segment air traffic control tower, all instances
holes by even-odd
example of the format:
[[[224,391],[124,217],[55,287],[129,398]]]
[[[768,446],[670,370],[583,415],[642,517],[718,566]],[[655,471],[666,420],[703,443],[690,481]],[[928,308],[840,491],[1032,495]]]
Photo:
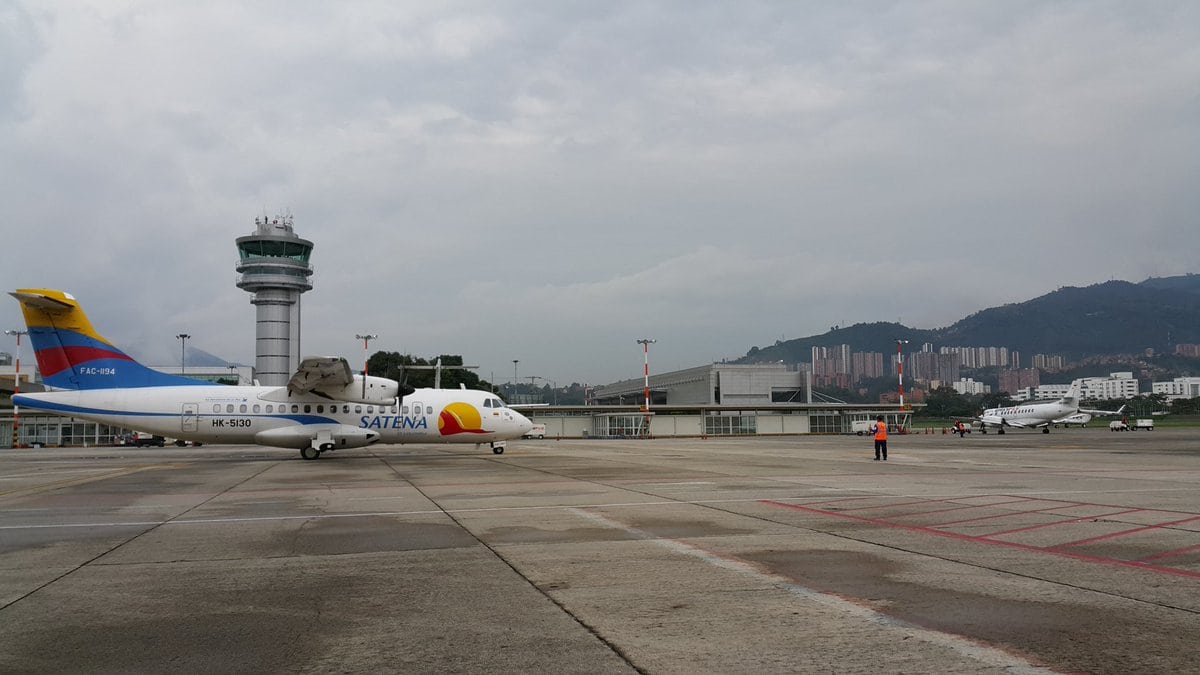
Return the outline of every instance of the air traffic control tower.
[[[256,233],[235,239],[240,258],[236,269],[241,275],[236,283],[238,287],[254,294],[250,303],[256,306],[256,379],[263,385],[285,386],[300,361],[300,294],[313,288],[310,278],[312,270],[309,260],[313,247],[313,242],[301,238],[294,233],[291,215],[256,218]]]

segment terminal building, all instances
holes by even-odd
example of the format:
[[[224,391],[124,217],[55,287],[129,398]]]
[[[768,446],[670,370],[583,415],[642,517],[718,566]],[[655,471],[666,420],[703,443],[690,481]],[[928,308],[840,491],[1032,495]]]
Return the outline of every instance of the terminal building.
[[[713,364],[649,376],[650,404],[740,405],[762,405],[776,403],[811,403],[811,384],[808,372],[782,364]],[[594,403],[601,404],[642,403],[646,386],[645,378],[636,378],[599,387],[593,391]]]
[[[644,409],[647,378],[625,380],[596,388],[587,406],[554,406],[523,410],[537,424],[545,424],[547,437],[580,438],[807,434],[812,433],[850,433],[855,421],[874,419],[883,414],[890,425],[909,427],[909,412],[891,404],[856,404],[813,402],[810,372],[782,364],[714,364],[649,376],[650,410]]]

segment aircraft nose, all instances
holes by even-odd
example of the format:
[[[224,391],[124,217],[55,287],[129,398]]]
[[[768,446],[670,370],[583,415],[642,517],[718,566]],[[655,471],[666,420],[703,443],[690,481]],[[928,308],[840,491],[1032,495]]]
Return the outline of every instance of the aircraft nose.
[[[514,413],[518,428],[522,434],[526,433],[533,428],[533,423],[526,417],[520,413]]]

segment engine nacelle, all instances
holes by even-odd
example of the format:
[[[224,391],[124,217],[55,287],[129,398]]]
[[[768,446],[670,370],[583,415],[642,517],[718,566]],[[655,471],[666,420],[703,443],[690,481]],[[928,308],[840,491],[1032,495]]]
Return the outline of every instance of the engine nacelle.
[[[283,427],[261,431],[255,435],[255,442],[265,446],[300,449],[312,446],[316,440],[318,444],[331,443],[335,449],[365,447],[379,439],[379,432],[347,425],[327,424]]]
[[[366,383],[364,388],[364,375],[354,375],[352,383],[342,386],[329,386],[317,387],[314,392],[325,395],[334,400],[344,402],[359,403],[369,405],[391,405],[396,402],[396,398],[400,390],[400,385],[397,381],[387,378],[371,376],[365,376]]]

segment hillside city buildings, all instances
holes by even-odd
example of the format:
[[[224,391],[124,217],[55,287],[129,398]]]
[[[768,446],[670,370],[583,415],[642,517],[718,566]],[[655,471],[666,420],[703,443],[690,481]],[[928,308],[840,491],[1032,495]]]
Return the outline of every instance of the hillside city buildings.
[[[1034,354],[1028,367],[1022,368],[1020,353],[1004,347],[945,346],[936,349],[927,342],[919,350],[903,354],[905,381],[911,384],[905,398],[914,403],[923,402],[925,391],[947,385],[963,396],[992,393],[992,386],[961,375],[963,369],[998,367],[996,392],[1007,392],[1017,401],[1059,398],[1068,391],[1068,384],[1041,384],[1042,373],[1066,369],[1065,359],[1060,355]],[[850,344],[827,347],[812,347],[811,373],[814,386],[852,389],[867,379],[899,376],[897,354],[853,351]],[[1132,372],[1114,372],[1107,376],[1082,378],[1082,397],[1091,400],[1114,400],[1130,398],[1139,394],[1139,384]],[[1152,383],[1150,394],[1160,394],[1169,400],[1200,397],[1200,377],[1179,377],[1171,381]],[[1174,351],[1175,355],[1200,359],[1200,344],[1178,344]],[[880,402],[898,402],[898,392],[886,392]]]

